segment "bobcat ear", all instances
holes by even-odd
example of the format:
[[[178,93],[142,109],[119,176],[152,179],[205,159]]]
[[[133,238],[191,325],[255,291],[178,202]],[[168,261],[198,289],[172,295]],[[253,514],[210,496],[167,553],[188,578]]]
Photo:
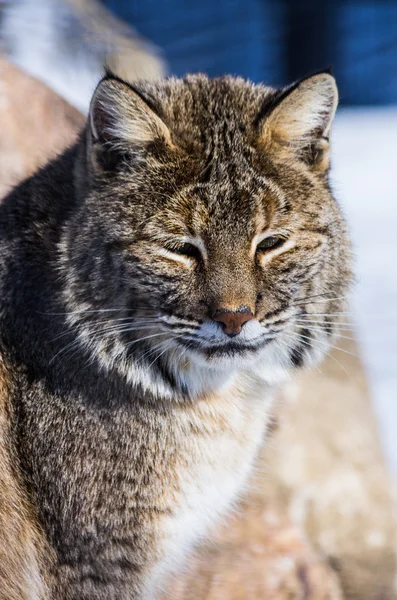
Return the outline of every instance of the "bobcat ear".
[[[281,95],[264,122],[263,137],[296,150],[305,160],[319,170],[324,170],[328,168],[329,136],[338,101],[338,92],[334,77],[328,73],[324,72],[309,77],[286,89]]]
[[[129,85],[114,77],[108,76],[99,83],[93,95],[90,106],[88,122],[90,139],[89,144],[89,153],[96,155],[96,163],[100,157],[101,168],[115,167],[120,157],[124,156],[130,151],[141,149],[155,141],[162,141],[171,145],[170,130],[142,96]]]

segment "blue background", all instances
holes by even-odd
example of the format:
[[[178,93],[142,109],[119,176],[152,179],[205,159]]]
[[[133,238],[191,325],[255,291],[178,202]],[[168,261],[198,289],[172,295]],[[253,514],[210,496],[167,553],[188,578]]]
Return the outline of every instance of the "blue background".
[[[397,104],[397,0],[329,2],[322,0],[199,0],[106,0],[105,4],[161,49],[168,64],[170,73],[180,75],[190,71],[203,71],[213,76],[230,73],[271,84],[284,84],[317,70],[330,66],[337,77],[343,104]]]

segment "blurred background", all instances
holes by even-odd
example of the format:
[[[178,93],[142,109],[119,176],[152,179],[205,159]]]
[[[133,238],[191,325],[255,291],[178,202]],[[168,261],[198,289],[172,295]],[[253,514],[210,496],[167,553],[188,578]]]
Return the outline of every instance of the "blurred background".
[[[334,132],[332,185],[349,221],[355,251],[357,279],[347,320],[356,324],[385,452],[391,466],[397,475],[397,50],[397,0],[347,0],[341,1],[293,0],[144,0],[20,0],[0,0],[0,49],[13,62],[46,83],[82,112],[87,112],[90,96],[100,76],[104,60],[128,79],[156,77],[165,73],[180,76],[187,72],[201,71],[213,76],[229,73],[273,85],[284,85],[317,70],[331,67],[340,88],[340,106]]]
[[[104,0],[107,6],[157,45],[163,51],[170,73],[178,75],[191,71],[202,71],[212,76],[231,73],[259,82],[263,81],[275,85],[284,85],[311,72],[330,66],[338,79],[342,104],[347,105],[382,105],[395,103],[397,99],[397,2],[392,0],[327,0],[204,0],[200,1],[168,0],[161,2],[157,0]]]

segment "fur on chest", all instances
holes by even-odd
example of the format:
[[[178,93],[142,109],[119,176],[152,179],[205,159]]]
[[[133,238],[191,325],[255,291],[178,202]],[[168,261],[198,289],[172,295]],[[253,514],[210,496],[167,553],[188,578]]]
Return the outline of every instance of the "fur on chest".
[[[148,407],[147,411],[97,415],[94,410],[66,407],[61,399],[33,396],[34,400],[27,410],[30,441],[28,451],[31,461],[30,469],[37,487],[36,498],[43,528],[56,548],[59,561],[59,577],[66,585],[82,585],[79,573],[84,568],[84,586],[100,575],[112,585],[115,563],[119,572],[118,584],[130,589],[133,580],[138,580],[149,590],[168,573],[180,565],[186,555],[228,511],[244,487],[263,438],[272,393],[260,380],[243,378],[217,393],[192,403],[169,406],[167,411],[157,411]],[[53,418],[47,417],[50,405]]]
[[[179,428],[181,432],[181,446],[184,459],[178,467],[177,477],[178,487],[172,512],[160,518],[159,527],[164,558],[158,562],[155,571],[159,578],[163,577],[163,572],[172,571],[182,562],[192,547],[208,534],[217,522],[223,520],[243,492],[246,485],[259,449],[263,441],[272,399],[272,390],[264,386],[262,381],[252,376],[239,379],[228,390],[198,403],[194,409],[179,417]]]

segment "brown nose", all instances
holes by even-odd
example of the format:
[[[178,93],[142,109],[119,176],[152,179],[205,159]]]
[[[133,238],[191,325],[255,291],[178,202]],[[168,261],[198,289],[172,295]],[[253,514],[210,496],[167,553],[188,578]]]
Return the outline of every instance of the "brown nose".
[[[216,321],[222,323],[223,331],[230,337],[237,336],[241,332],[243,324],[255,317],[248,307],[242,307],[234,311],[227,309],[218,309],[213,313],[212,318]]]

